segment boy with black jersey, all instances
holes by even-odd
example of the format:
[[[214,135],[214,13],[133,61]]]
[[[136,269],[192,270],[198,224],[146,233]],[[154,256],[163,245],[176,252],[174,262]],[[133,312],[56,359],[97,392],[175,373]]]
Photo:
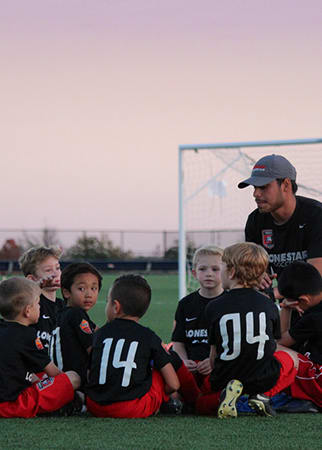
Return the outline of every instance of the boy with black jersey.
[[[61,289],[64,298],[68,305],[58,312],[57,319],[57,326],[53,332],[50,348],[50,356],[61,371],[73,370],[79,374],[83,385],[87,379],[87,371],[89,359],[89,353],[91,349],[93,338],[93,334],[96,328],[95,324],[88,315],[88,311],[96,304],[97,299],[102,283],[102,278],[98,271],[91,265],[87,263],[72,263],[65,268],[62,272],[61,279]]]
[[[302,346],[303,355],[299,354],[299,366],[297,375],[294,382],[290,387],[292,397],[311,401],[321,408],[322,406],[322,278],[318,270],[313,266],[305,262],[295,262],[285,268],[280,277],[278,283],[279,292],[285,297],[281,305],[282,307],[280,314],[281,322],[281,338],[278,342],[283,345],[289,347],[297,344]],[[302,314],[299,320],[293,325],[291,325],[290,317],[293,309],[297,310]]]
[[[38,321],[40,309],[39,303],[40,289],[38,285],[30,280],[14,277],[0,283],[0,312],[4,319],[0,323],[0,417],[22,417],[27,418],[57,410],[74,399],[74,390],[78,388],[80,383],[80,377],[74,372],[62,373],[50,359],[41,342],[34,328],[30,326]],[[49,376],[40,382],[34,374],[36,372],[44,372]]]
[[[205,308],[210,302],[219,298],[223,291],[220,274],[222,250],[213,246],[208,246],[197,249],[193,258],[193,274],[200,284],[200,288],[196,291],[188,295],[179,301],[175,316],[174,327],[172,335],[173,348],[181,358],[188,369],[195,375],[196,379],[199,383],[203,382],[204,377],[210,374],[211,370],[209,358],[210,347],[208,343],[208,323],[205,313]]]
[[[61,249],[57,247],[47,247],[41,246],[31,248],[22,255],[19,261],[21,269],[25,277],[36,282],[41,287],[40,306],[40,314],[38,322],[32,326],[37,330],[37,334],[48,353],[52,332],[56,327],[56,318],[58,311],[62,309],[65,303],[62,299],[56,297],[56,293],[60,286],[60,282],[61,272],[59,260],[62,253]]]
[[[276,351],[276,339],[280,337],[280,325],[278,309],[267,297],[257,291],[268,264],[268,256],[265,250],[257,244],[249,243],[239,243],[226,248],[223,252],[221,273],[223,288],[230,290],[216,301],[209,304],[206,310],[210,325],[209,333],[209,342],[211,346],[210,358],[213,369],[210,380],[213,391],[219,391],[227,385],[226,390],[218,409],[218,417],[236,416],[236,402],[239,397],[244,385],[244,392],[250,395],[248,404],[260,414],[269,416],[274,415],[274,411],[270,408],[269,398],[273,396],[290,385],[294,380],[298,362],[296,353],[290,350]]]
[[[137,275],[124,275],[115,280],[109,292],[106,313],[109,322],[98,330],[94,336],[89,375],[89,383],[86,389],[87,397],[87,409],[94,415],[100,417],[114,417],[133,418],[147,417],[156,413],[163,402],[169,399],[168,395],[179,388],[179,381],[171,363],[169,354],[164,350],[161,340],[154,332],[138,323],[148,308],[151,297],[151,289],[145,279]],[[153,360],[153,369],[150,367]]]

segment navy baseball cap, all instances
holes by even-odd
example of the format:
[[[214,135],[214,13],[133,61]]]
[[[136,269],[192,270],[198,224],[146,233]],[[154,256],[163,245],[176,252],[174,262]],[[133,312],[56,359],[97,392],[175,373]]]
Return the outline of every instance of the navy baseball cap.
[[[257,187],[260,187],[270,183],[271,182],[276,179],[281,179],[288,178],[294,181],[296,180],[296,169],[284,156],[272,154],[264,157],[257,161],[252,170],[251,177],[243,181],[238,184],[238,188],[242,189],[250,185]]]

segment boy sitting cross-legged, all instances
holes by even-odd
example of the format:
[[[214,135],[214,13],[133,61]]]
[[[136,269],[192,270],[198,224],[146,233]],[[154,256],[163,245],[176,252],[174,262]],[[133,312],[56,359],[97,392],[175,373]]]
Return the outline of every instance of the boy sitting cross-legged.
[[[39,303],[40,289],[36,283],[28,279],[13,277],[0,283],[0,312],[4,320],[0,322],[0,417],[33,417],[40,414],[56,411],[74,399],[74,390],[80,386],[80,377],[73,371],[62,373],[51,360],[34,328],[30,326],[38,321],[40,309]],[[35,378],[34,373],[44,371],[49,377],[39,382],[34,382]]]
[[[33,326],[37,331],[37,335],[41,340],[47,351],[49,351],[49,345],[52,333],[56,326],[56,318],[58,311],[62,309],[64,305],[64,301],[60,298],[56,298],[56,293],[60,286],[61,271],[60,266],[59,259],[62,253],[61,249],[53,246],[49,247],[40,246],[31,248],[24,253],[19,260],[20,267],[25,277],[36,282],[41,287],[40,304],[40,311],[39,320]]]
[[[62,271],[61,280],[61,288],[64,299],[67,301],[67,306],[58,312],[57,319],[57,326],[53,333],[50,348],[50,355],[52,359],[62,371],[70,370],[74,370],[80,375],[82,382],[82,386],[86,382],[89,357],[93,339],[93,334],[96,328],[95,324],[88,315],[88,311],[96,304],[98,296],[102,283],[102,277],[96,269],[91,264],[85,263],[71,263]]]
[[[280,338],[280,321],[277,307],[262,294],[257,291],[268,264],[268,256],[266,251],[257,244],[249,243],[239,243],[226,248],[223,252],[221,273],[223,288],[230,290],[219,299],[210,303],[206,310],[210,325],[209,332],[209,342],[211,346],[210,357],[213,368],[210,378],[212,390],[218,393],[226,387],[222,394],[218,408],[218,417],[223,418],[237,415],[236,408],[236,402],[244,388],[244,393],[249,394],[249,403],[259,414],[269,416],[276,415],[270,406],[270,398],[290,385],[295,378],[298,361],[296,352],[285,348],[284,351],[276,351],[276,339]]]
[[[322,409],[322,278],[318,270],[312,265],[303,261],[299,261],[291,264],[284,269],[278,281],[278,288],[280,293],[285,297],[281,305],[282,307],[280,314],[282,336],[278,342],[283,345],[288,347],[297,344],[303,346],[303,355],[298,354],[299,362],[298,372],[294,382],[290,387],[292,397],[304,400],[309,400]],[[291,325],[291,313],[295,308],[302,314],[298,321]]]
[[[86,388],[87,398],[87,408],[94,416],[101,417],[141,418],[150,416],[156,413],[164,401],[168,401],[168,395],[175,391],[179,388],[179,381],[170,360],[170,355],[164,350],[161,340],[154,332],[138,323],[149,307],[151,296],[151,289],[145,279],[138,275],[124,275],[115,280],[109,292],[106,313],[109,322],[99,329],[94,336],[89,375],[89,383]],[[150,365],[153,360],[153,369]]]
[[[204,381],[204,377],[210,374],[211,370],[209,359],[210,347],[208,343],[208,322],[205,313],[205,308],[211,301],[219,299],[223,291],[220,274],[222,253],[222,249],[212,246],[206,246],[197,249],[193,257],[193,274],[200,284],[200,288],[196,291],[188,295],[179,301],[175,316],[174,327],[172,335],[173,348],[178,354],[184,362],[189,371],[193,373],[200,387]]]

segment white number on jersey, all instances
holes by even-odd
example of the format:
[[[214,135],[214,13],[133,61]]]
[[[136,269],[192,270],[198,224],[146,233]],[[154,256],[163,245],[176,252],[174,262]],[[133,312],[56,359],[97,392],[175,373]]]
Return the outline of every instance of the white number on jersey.
[[[49,354],[52,361],[56,361],[56,363],[57,367],[61,370],[63,370],[63,363],[61,347],[60,331],[60,327],[58,327],[52,331],[52,335],[51,337]]]
[[[138,345],[138,342],[136,341],[131,342],[127,356],[125,360],[121,361],[121,355],[124,345],[125,339],[119,339],[116,344],[114,352],[113,359],[112,363],[114,368],[124,368],[124,372],[121,385],[123,387],[129,386],[131,377],[132,369],[137,367],[135,361],[135,357]],[[103,341],[104,347],[102,355],[99,378],[99,384],[105,384],[107,375],[107,369],[113,338],[108,338]]]
[[[240,355],[241,347],[241,322],[240,313],[232,313],[222,316],[219,322],[221,337],[222,335],[222,344],[224,351],[220,356],[220,359],[227,361],[235,359]],[[246,315],[246,341],[250,344],[254,344],[258,343],[257,360],[263,358],[264,354],[265,341],[270,339],[266,332],[266,316],[265,312],[261,312],[258,317],[259,321],[259,335],[255,336],[254,333],[254,313],[249,311]],[[227,323],[231,321],[232,331],[232,342],[229,342],[229,337]]]

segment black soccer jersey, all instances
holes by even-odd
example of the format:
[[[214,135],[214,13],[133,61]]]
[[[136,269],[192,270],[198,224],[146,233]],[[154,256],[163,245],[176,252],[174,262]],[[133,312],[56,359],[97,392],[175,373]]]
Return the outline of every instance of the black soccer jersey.
[[[311,258],[322,257],[322,203],[306,197],[296,196],[296,208],[291,218],[284,225],[276,225],[270,213],[260,213],[257,208],[249,216],[246,224],[245,233],[246,241],[256,243],[263,246],[269,254],[270,265],[276,274],[280,274],[284,267],[295,261],[301,260],[305,261]]]
[[[83,383],[87,380],[87,372],[89,357],[87,349],[92,346],[93,337],[93,333],[96,327],[95,323],[91,321],[87,313],[82,309],[78,307],[66,307],[57,313],[57,327],[53,330],[50,348],[50,354],[51,358],[61,371],[73,370],[77,372],[81,377]]]
[[[55,302],[50,300],[41,293],[40,300],[40,314],[39,319],[37,323],[31,326],[37,330],[37,336],[41,338],[42,343],[49,353],[49,347],[51,336],[53,331],[57,325],[57,315],[59,311],[63,308],[65,304],[64,300],[57,298]]]
[[[290,328],[289,333],[296,342],[296,344],[304,344],[302,351],[304,353],[309,352],[311,361],[315,363],[322,364],[322,303],[319,304],[305,311],[301,318]]]
[[[0,402],[11,401],[15,401],[19,395],[23,390],[31,385],[31,374],[42,371],[50,362],[50,358],[37,335],[36,331],[31,327],[25,326],[15,322],[0,321]]]
[[[212,298],[206,298],[200,295],[198,291],[196,291],[183,298],[179,301],[175,315],[176,326],[172,334],[172,341],[184,343],[188,358],[194,360],[203,360],[209,357],[210,347],[208,343],[208,322],[205,313],[206,306],[213,300],[220,298],[220,296]]]
[[[152,372],[151,361],[154,368],[159,370],[171,361],[168,353],[163,349],[161,340],[154,332],[132,320],[116,319],[100,328],[94,335],[89,377],[89,383],[86,389],[88,396],[96,402],[102,405],[123,401],[127,401],[140,398],[148,392],[152,383]]]
[[[211,374],[210,379],[212,388],[215,392],[223,389],[230,380],[236,378],[244,384],[245,392],[249,394],[265,392],[273,387],[279,378],[280,368],[280,363],[273,355],[276,348],[275,339],[280,338],[280,324],[278,308],[267,297],[252,289],[246,288],[232,290],[224,294],[217,300],[210,303],[206,309],[206,313],[210,323],[209,334],[209,344],[215,346],[217,354],[214,364],[214,369]]]

